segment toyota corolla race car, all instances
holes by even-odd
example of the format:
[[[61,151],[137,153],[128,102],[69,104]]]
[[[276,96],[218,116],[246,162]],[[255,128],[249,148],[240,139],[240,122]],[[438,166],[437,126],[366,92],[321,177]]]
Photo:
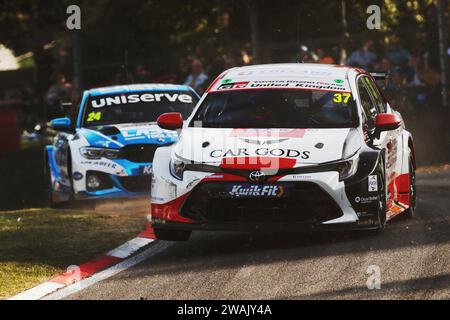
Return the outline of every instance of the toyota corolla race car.
[[[189,87],[170,85],[128,85],[89,90],[84,93],[81,103],[72,118],[55,119],[51,123],[51,127],[59,132],[51,146],[47,146],[45,151],[46,167],[50,205],[73,202],[73,200],[86,199],[126,197],[149,195],[151,183],[152,166],[154,154],[158,147],[171,145],[178,140],[177,132],[160,129],[156,123],[157,117],[166,112],[177,112],[186,118],[190,115],[199,99],[198,95]]]
[[[389,104],[372,75],[360,69],[337,66],[301,64],[283,64],[255,66],[233,69],[224,73],[214,82],[184,125],[180,114],[164,114],[157,122],[164,129],[182,129],[181,138],[176,144],[158,149],[155,156],[152,190],[152,218],[157,238],[165,240],[187,240],[192,230],[271,231],[291,230],[342,229],[383,230],[387,221],[400,214],[412,217],[416,204],[414,143],[411,134],[406,130],[402,118]]]

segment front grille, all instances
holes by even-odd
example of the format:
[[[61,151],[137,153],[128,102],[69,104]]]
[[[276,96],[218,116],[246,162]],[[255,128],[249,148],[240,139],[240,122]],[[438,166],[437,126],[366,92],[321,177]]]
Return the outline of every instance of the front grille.
[[[226,223],[249,224],[290,223],[318,223],[327,221],[341,217],[343,213],[334,200],[318,186],[312,183],[284,183],[281,185],[289,187],[289,196],[285,198],[233,198],[229,197],[224,189],[223,183],[217,182],[212,182],[199,185],[190,196],[182,208],[181,213],[185,217],[201,223]]]
[[[155,152],[159,146],[152,144],[140,144],[136,145],[132,145],[126,146],[121,149],[121,157],[132,162],[137,163],[149,163],[153,162]]]
[[[130,192],[150,192],[151,190],[151,177],[149,176],[139,176],[135,177],[119,177],[119,180],[124,189],[125,189]]]

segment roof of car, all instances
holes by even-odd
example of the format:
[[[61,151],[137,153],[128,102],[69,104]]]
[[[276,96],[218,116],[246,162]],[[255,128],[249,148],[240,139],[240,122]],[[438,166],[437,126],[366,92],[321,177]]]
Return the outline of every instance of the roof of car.
[[[183,85],[163,84],[135,84],[131,85],[124,85],[96,88],[87,91],[92,96],[97,96],[109,94],[131,93],[136,92],[140,92],[163,91],[194,91],[188,86]]]

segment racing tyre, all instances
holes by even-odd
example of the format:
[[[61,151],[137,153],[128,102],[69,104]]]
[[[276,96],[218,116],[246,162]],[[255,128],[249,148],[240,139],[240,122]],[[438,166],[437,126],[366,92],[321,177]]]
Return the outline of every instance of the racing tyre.
[[[68,149],[68,168],[70,184],[70,189],[69,198],[67,202],[66,203],[66,208],[71,209],[73,209],[75,205],[74,192],[74,187],[72,169],[71,151],[72,150]]]
[[[161,229],[156,228],[154,231],[157,239],[159,240],[168,241],[181,242],[188,241],[190,237],[192,232],[191,231],[177,230],[173,230]]]
[[[58,208],[60,204],[55,202],[54,203],[53,197],[51,176],[50,169],[48,163],[46,163],[45,172],[45,194],[47,203],[50,208]]]
[[[379,207],[377,221],[378,219],[378,225],[376,226],[375,233],[378,234],[382,233],[386,226],[387,216],[387,190],[386,179],[385,168],[382,162],[379,166],[378,170],[379,192],[380,192],[379,197],[380,197],[379,202]]]
[[[410,189],[409,193],[410,197],[410,205],[409,209],[404,212],[402,216],[406,219],[410,219],[414,218],[417,205],[417,199],[416,178],[416,174],[413,160],[411,155],[409,161],[410,183]]]

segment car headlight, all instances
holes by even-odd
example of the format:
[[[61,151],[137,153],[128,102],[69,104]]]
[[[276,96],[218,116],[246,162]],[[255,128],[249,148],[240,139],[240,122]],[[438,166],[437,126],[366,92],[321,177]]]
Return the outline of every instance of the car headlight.
[[[99,160],[103,158],[112,159],[118,159],[120,155],[120,150],[114,149],[99,148],[89,147],[82,147],[84,148],[80,148],[80,154],[85,158],[91,160]]]
[[[179,160],[171,160],[170,165],[170,172],[173,177],[181,181],[183,180],[183,177],[186,166],[185,163]]]
[[[337,167],[339,175],[339,179],[340,181],[344,181],[354,176],[356,173],[358,169],[359,163],[359,158],[360,157],[356,156],[351,159],[338,163]]]

